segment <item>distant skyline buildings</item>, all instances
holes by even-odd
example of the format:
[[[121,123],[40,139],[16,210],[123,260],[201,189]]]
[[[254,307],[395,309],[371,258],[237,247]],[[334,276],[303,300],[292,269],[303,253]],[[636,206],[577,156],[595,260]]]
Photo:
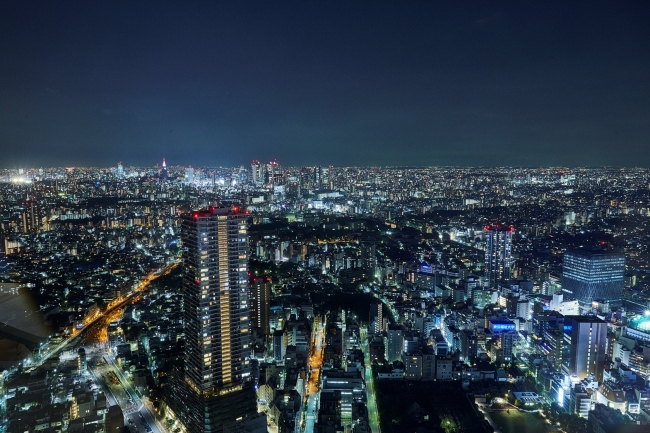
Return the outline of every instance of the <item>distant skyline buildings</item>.
[[[26,382],[41,401],[42,383],[34,383],[34,360],[41,358],[50,397],[64,396],[56,410],[67,415],[74,397],[79,405],[93,402],[92,381],[111,399],[100,375],[75,382],[59,378],[77,378],[81,363],[65,354],[55,361],[56,352],[81,343],[92,352],[89,363],[106,349],[116,356],[108,358],[127,393],[114,393],[127,418],[140,427],[140,411],[155,432],[154,406],[186,423],[190,432],[249,430],[250,422],[228,427],[230,413],[253,412],[255,383],[259,407],[270,416],[250,420],[262,430],[292,432],[316,428],[367,430],[366,413],[385,415],[371,406],[374,386],[363,387],[363,360],[393,359],[377,372],[377,380],[430,382],[432,394],[442,386],[434,381],[458,379],[459,397],[464,398],[460,381],[498,381],[505,362],[545,368],[536,385],[550,391],[544,396],[570,413],[586,393],[573,394],[579,375],[597,374],[601,352],[600,325],[573,325],[564,317],[582,314],[577,301],[560,292],[564,252],[592,246],[626,252],[625,290],[621,310],[594,301],[599,316],[609,328],[603,384],[592,380],[582,383],[600,403],[612,382],[645,390],[649,373],[641,346],[647,339],[648,249],[650,234],[650,169],[481,168],[327,167],[321,183],[315,181],[315,166],[289,166],[277,160],[262,161],[264,182],[252,183],[252,164],[224,167],[186,167],[166,158],[168,180],[161,179],[161,157],[156,165],[142,168],[123,163],[120,177],[116,159],[111,167],[0,170],[0,191],[5,198],[0,213],[0,291],[21,290],[35,297],[35,316],[25,308],[25,322],[47,314],[54,326],[43,346],[37,340],[9,389]],[[328,386],[317,387],[324,376],[356,385],[354,401]],[[250,361],[250,375],[238,382],[238,369],[227,382],[223,365],[244,358]],[[91,414],[77,409],[69,420],[70,432],[106,408],[98,403]],[[615,407],[633,409],[640,399],[627,391]],[[7,408],[14,426],[23,424],[20,404]],[[244,328],[251,335],[248,349],[236,349],[244,338],[231,338]],[[5,313],[6,328],[24,329]],[[488,287],[486,268],[494,269],[493,288]],[[76,396],[81,383],[90,399]],[[139,397],[147,393],[150,404],[141,407]],[[312,414],[303,429],[300,414]],[[498,222],[504,233],[485,227]],[[4,303],[5,311],[22,311]],[[362,344],[366,328],[370,344]],[[591,417],[588,406],[581,415]]]
[[[169,158],[154,159],[139,164],[134,160],[122,160],[116,163],[108,159],[99,164],[73,164],[72,160],[58,164],[33,164],[27,163],[8,166],[0,161],[0,171],[14,171],[21,175],[34,174],[43,174],[48,171],[60,169],[82,169],[112,170],[115,175],[122,174],[126,175],[128,169],[156,169],[162,174],[163,165],[160,160],[164,160],[167,173],[171,169],[184,169],[191,168],[198,170],[209,168],[238,170],[242,168],[248,173],[248,180],[253,180],[254,172],[256,179],[267,179],[270,172],[271,163],[263,163],[255,159],[250,165],[244,162],[222,163],[211,164],[199,158],[188,163],[181,160],[174,160],[169,164]],[[322,178],[326,183],[330,171],[334,168],[339,169],[365,168],[370,169],[407,169],[422,170],[426,169],[439,170],[450,169],[483,171],[488,170],[523,170],[531,172],[538,171],[556,170],[559,176],[564,171],[599,170],[650,170],[650,167],[605,165],[593,166],[576,164],[572,165],[503,165],[499,166],[450,164],[375,164],[370,162],[366,164],[315,165],[305,164],[290,164],[283,160],[282,169],[306,169],[307,173],[302,175],[306,182],[317,182]],[[570,177],[574,183],[576,174],[562,177],[562,185],[573,185],[565,180]],[[280,164],[275,158],[270,161]]]

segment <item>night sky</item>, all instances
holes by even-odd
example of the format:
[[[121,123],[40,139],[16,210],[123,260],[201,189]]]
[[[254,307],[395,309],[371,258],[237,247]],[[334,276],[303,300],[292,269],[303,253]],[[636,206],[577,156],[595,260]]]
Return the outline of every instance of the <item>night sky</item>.
[[[169,165],[249,165],[251,158],[266,161],[276,157],[283,165],[475,165],[492,166],[605,165],[650,167],[650,2],[631,3],[620,1],[559,2],[371,1],[148,2],[60,1],[1,1],[0,6],[0,168],[84,165],[113,166],[120,160],[126,165],[155,165],[165,157]]]

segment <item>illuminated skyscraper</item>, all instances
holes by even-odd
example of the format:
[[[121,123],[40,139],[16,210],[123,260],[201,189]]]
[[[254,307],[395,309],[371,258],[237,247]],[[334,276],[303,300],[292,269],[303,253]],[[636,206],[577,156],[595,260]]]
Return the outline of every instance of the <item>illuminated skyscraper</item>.
[[[166,180],[168,179],[168,175],[166,163],[165,158],[163,158],[161,170],[161,178],[162,180]]]
[[[274,160],[270,162],[267,166],[268,176],[268,182],[274,185],[284,185],[284,173],[282,168],[277,161],[278,160]]]
[[[607,323],[595,316],[564,316],[564,339],[562,360],[564,372],[570,375],[576,375],[581,381],[589,375],[593,375],[599,382],[603,380],[603,372],[607,350]]]
[[[185,328],[185,354],[183,382],[175,381],[176,402],[172,405],[190,433],[222,431],[224,423],[233,421],[240,417],[256,413],[256,400],[250,376],[249,353],[249,313],[248,244],[246,218],[244,214],[224,208],[212,208],[187,214],[182,217],[182,236],[184,256],[183,271],[183,312]]]
[[[244,184],[246,183],[248,178],[247,173],[247,172],[242,164],[239,169],[238,176],[238,181],[240,184]]]
[[[263,167],[258,160],[253,160],[251,166],[251,179],[252,183],[256,184],[260,184],[264,181],[263,168]]]
[[[368,273],[370,278],[374,279],[377,272],[377,265],[376,246],[375,242],[371,239],[362,239],[360,242],[360,247],[362,267]]]
[[[189,167],[185,169],[186,173],[186,179],[187,183],[193,183],[195,179],[195,175],[194,168],[190,166],[191,167]]]
[[[250,295],[250,318],[251,326],[259,329],[266,335],[270,335],[270,327],[269,323],[270,315],[270,293],[271,281],[269,277],[253,277],[250,282],[251,286]]]
[[[568,251],[563,256],[562,290],[577,300],[582,307],[590,308],[593,300],[601,300],[612,303],[621,302],[624,285],[625,263],[625,255],[621,253],[608,252],[597,250],[590,251],[586,250]]]
[[[488,226],[486,229],[487,242],[486,243],[485,262],[486,272],[490,287],[495,288],[498,282],[510,279],[513,265],[512,248],[512,235],[513,231],[512,227],[502,227],[498,226]]]
[[[302,167],[300,170],[300,184],[301,188],[305,188],[311,185],[311,169],[308,167]]]
[[[323,185],[323,170],[321,166],[315,166],[312,171],[313,177],[313,182],[314,188],[318,189],[322,189]]]
[[[25,202],[25,208],[21,215],[22,223],[22,233],[29,233],[33,234],[41,231],[41,212],[38,204],[35,199],[31,198]]]

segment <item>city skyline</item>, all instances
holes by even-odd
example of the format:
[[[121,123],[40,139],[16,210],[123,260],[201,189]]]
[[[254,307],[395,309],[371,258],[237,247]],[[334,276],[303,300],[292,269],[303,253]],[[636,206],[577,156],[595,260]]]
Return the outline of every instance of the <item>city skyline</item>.
[[[650,432],[650,13],[650,2],[485,1],[333,2],[268,1],[226,2],[33,0],[0,2],[0,403],[0,433],[436,433]]]
[[[5,62],[0,65],[0,149],[4,166],[100,165],[128,158],[135,165],[145,165],[164,156],[178,164],[239,165],[254,157],[265,160],[276,157],[287,165],[514,166],[650,166],[650,129],[645,108],[650,107],[648,5],[605,1],[588,8],[566,3],[528,3],[518,6],[476,2],[467,5],[418,2],[372,6],[361,3],[314,5],[288,3],[254,3],[254,8],[201,3],[158,5],[42,2],[35,4],[5,3],[0,14]]]
[[[408,165],[374,165],[370,164],[350,165],[328,165],[340,169],[372,169],[376,168],[389,169],[431,169],[435,170],[444,169],[472,170],[470,169],[484,170],[514,169],[523,170],[572,170],[625,169],[634,170],[650,170],[650,167],[645,167],[638,165],[622,166],[605,164],[601,165],[480,165],[469,166],[465,165],[420,165],[416,164]],[[25,174],[30,171],[73,169],[89,169],[106,170],[117,169],[121,164],[122,170],[126,168],[145,169],[154,169],[161,170],[163,157],[157,160],[153,159],[145,164],[129,164],[123,160],[114,162],[108,161],[103,165],[79,165],[69,164],[46,166],[13,165],[9,166],[0,166],[0,170],[7,171],[21,171]],[[251,161],[258,161],[256,158],[227,165],[221,164],[167,164],[167,168],[221,169],[238,169],[243,166],[246,170],[250,172]],[[327,168],[328,166],[318,162],[313,164],[289,165],[280,164],[283,169],[295,169],[306,168],[313,169],[317,167]],[[273,158],[262,164],[279,163],[277,158]]]
[[[324,433],[330,431],[377,432],[387,422],[409,429],[419,425],[432,431],[491,432],[507,417],[525,417],[536,433],[546,433],[547,418],[569,433],[580,433],[600,424],[645,430],[650,420],[650,246],[650,169],[379,168],[285,167],[280,161],[252,161],[251,165],[208,169],[161,164],[145,168],[121,164],[104,169],[72,167],[0,172],[0,356],[1,379],[0,416],[6,416],[10,431],[43,431],[61,426],[68,432],[177,433],[183,432]],[[520,431],[515,425],[497,429],[506,433]],[[487,385],[492,401],[482,401]]]

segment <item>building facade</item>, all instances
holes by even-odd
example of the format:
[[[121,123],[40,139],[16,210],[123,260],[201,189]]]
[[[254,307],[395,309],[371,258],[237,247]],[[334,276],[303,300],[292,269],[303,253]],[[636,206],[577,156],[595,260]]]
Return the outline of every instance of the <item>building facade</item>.
[[[377,302],[370,305],[369,322],[369,332],[376,334],[381,333],[384,327],[383,310],[383,305],[381,302]]]
[[[506,226],[500,226],[488,226],[486,229],[486,240],[485,263],[486,274],[488,278],[489,287],[495,288],[500,281],[509,280],[512,276],[512,270],[514,262],[512,251],[512,237],[513,231],[512,227]]]
[[[581,307],[590,308],[594,300],[601,300],[615,304],[621,301],[624,285],[625,263],[625,255],[621,253],[594,251],[568,251],[564,254],[563,263],[562,286],[563,291],[573,298],[577,299]]]
[[[188,432],[222,432],[224,424],[257,412],[253,385],[251,381],[249,360],[250,348],[248,250],[246,215],[224,208],[214,208],[188,213],[182,217],[183,267],[183,314],[185,329],[185,352],[182,380],[178,377],[170,383],[172,396],[169,404],[184,424]]]
[[[600,383],[603,379],[603,373],[607,351],[607,323],[596,316],[564,316],[564,339],[562,361],[563,371],[569,375],[576,375],[581,381],[592,374]]]
[[[270,335],[270,294],[271,282],[270,277],[263,276],[261,277],[252,277],[250,281],[251,288],[250,293],[250,321],[253,327],[257,328],[265,335]]]

